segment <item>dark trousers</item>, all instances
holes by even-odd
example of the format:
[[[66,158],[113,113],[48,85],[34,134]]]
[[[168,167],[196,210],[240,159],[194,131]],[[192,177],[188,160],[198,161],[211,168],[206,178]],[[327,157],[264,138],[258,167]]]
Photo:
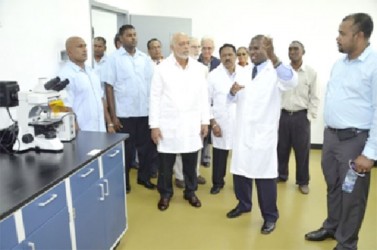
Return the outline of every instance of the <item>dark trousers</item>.
[[[275,179],[255,179],[256,188],[257,188],[258,201],[262,216],[265,221],[276,222],[279,216],[277,206],[277,185]],[[237,206],[242,212],[251,211],[252,207],[252,187],[253,179],[238,175],[233,175],[234,188],[236,196],[239,202]]]
[[[201,150],[201,163],[210,163],[211,159],[210,153],[211,135],[211,126],[209,126],[208,129],[208,134],[207,136],[203,138],[203,148]]]
[[[136,148],[138,155],[139,164],[138,175],[137,179],[141,181],[149,181],[152,174],[153,156],[156,155],[157,150],[155,145],[151,139],[151,134],[148,123],[148,117],[132,117],[128,118],[119,118],[120,121],[123,127],[120,132],[129,134],[129,138],[124,142],[125,148],[126,175],[126,183],[129,187],[129,172],[131,168],[132,159],[134,159],[134,153],[133,148]]]
[[[293,147],[296,161],[296,184],[301,185],[307,185],[309,182],[309,164],[310,142],[310,123],[307,117],[307,111],[305,110],[292,113],[289,113],[282,110],[279,125],[278,152],[278,171],[280,179],[287,180],[289,173],[289,161],[291,150]]]
[[[214,187],[222,187],[225,185],[224,178],[226,174],[227,159],[228,159],[229,150],[225,150],[212,147],[212,182]]]
[[[370,173],[366,173],[364,177],[358,177],[355,184],[354,189],[351,193],[346,193],[342,191],[342,185],[349,167],[349,160],[353,160],[362,153],[368,136],[368,132],[362,132],[355,137],[348,140],[340,141],[337,136],[336,132],[325,129],[324,134],[324,139],[322,153],[322,168],[327,186],[327,217],[323,224],[323,228],[335,233],[336,240],[338,241],[337,249],[357,249],[358,235],[364,216],[369,192],[370,180]]]
[[[157,186],[161,197],[168,198],[173,197],[173,187],[172,182],[173,168],[176,158],[176,154],[172,153],[159,153],[160,165],[159,163],[158,180]],[[194,195],[198,185],[197,180],[197,176],[196,169],[198,157],[198,152],[193,152],[191,153],[181,153],[183,174],[185,183],[185,187],[184,194],[186,197],[190,197]]]

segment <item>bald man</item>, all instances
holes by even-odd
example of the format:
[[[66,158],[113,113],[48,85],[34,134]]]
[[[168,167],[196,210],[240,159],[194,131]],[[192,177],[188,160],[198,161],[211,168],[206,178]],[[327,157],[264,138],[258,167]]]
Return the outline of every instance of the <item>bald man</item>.
[[[77,129],[88,131],[95,131],[106,132],[105,119],[107,123],[109,132],[115,132],[111,125],[111,119],[107,112],[105,114],[106,104],[103,98],[103,93],[99,78],[93,69],[86,65],[85,64],[87,57],[87,46],[84,40],[80,37],[71,37],[66,40],[66,49],[69,59],[62,68],[58,74],[61,79],[68,79],[69,83],[66,88],[67,96],[64,100],[65,105],[68,109],[76,114],[76,125]]]
[[[206,79],[206,68],[201,64],[189,56],[189,37],[183,33],[177,33],[172,36],[171,47],[172,54],[158,65],[155,70],[152,80],[150,102],[149,124],[151,129],[151,136],[153,141],[157,146],[160,162],[157,188],[160,194],[160,199],[158,203],[158,209],[163,211],[168,208],[170,200],[173,195],[172,180],[173,165],[176,159],[176,155],[180,153],[182,160],[185,185],[184,197],[193,207],[201,207],[201,202],[195,194],[198,185],[196,170],[198,156],[198,152],[203,145],[201,140],[208,134],[209,116],[209,112],[208,93]]]

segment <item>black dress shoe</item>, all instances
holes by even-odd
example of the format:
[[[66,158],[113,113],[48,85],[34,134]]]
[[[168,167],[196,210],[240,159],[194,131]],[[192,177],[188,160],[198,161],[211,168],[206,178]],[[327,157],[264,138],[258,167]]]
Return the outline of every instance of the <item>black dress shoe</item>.
[[[160,198],[159,203],[158,201],[158,205],[157,205],[159,210],[162,211],[166,210],[169,206],[170,198]]]
[[[156,188],[156,185],[152,183],[149,181],[145,181],[137,180],[137,183],[140,185],[142,185],[148,189],[151,189],[152,190]]]
[[[305,239],[309,241],[322,241],[326,239],[330,238],[334,239],[334,234],[326,229],[325,229],[321,227],[321,228],[315,231],[310,232],[305,235]]]
[[[265,221],[263,224],[262,228],[261,229],[261,233],[264,234],[270,234],[273,230],[274,232],[275,226],[276,228],[276,224],[275,222],[271,222]]]
[[[130,185],[126,185],[126,192],[127,194],[131,192],[131,186]]]
[[[197,196],[195,195],[193,195],[189,197],[188,196],[184,196],[184,198],[186,201],[187,199],[190,204],[191,205],[194,207],[201,207],[201,203]]]
[[[241,210],[237,207],[236,207],[226,214],[227,217],[230,218],[234,218],[238,217],[245,212]]]
[[[207,168],[208,167],[210,166],[210,163],[208,162],[201,162],[201,165]]]
[[[211,194],[218,194],[222,188],[223,187],[213,186],[210,191]]]

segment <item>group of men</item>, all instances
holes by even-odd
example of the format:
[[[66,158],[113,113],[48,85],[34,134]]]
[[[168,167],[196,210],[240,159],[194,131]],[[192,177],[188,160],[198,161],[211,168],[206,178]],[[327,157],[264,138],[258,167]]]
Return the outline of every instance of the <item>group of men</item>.
[[[309,194],[309,173],[310,121],[316,117],[318,104],[316,71],[303,63],[304,45],[298,41],[293,41],[289,47],[290,66],[283,64],[275,54],[272,39],[263,35],[254,36],[249,44],[248,51],[253,67],[241,68],[236,63],[236,48],[231,44],[225,44],[219,49],[220,61],[212,58],[213,46],[201,43],[202,53],[197,59],[190,56],[190,37],[182,32],[172,35],[170,47],[172,53],[164,60],[160,52],[161,44],[157,39],[148,42],[148,50],[151,56],[156,54],[155,66],[149,57],[136,48],[137,40],[135,28],[130,25],[124,25],[118,30],[122,46],[105,60],[99,79],[84,63],[87,58],[85,42],[81,38],[72,37],[67,40],[66,47],[70,59],[61,73],[61,77],[69,79],[67,104],[76,114],[79,129],[105,131],[105,120],[109,132],[129,133],[131,137],[125,142],[127,186],[129,190],[129,174],[132,146],[137,149],[139,160],[138,183],[152,190],[156,186],[150,182],[152,163],[158,159],[158,181],[157,186],[160,196],[157,206],[162,211],[168,209],[173,192],[172,176],[177,154],[181,156],[184,187],[184,197],[193,207],[201,207],[201,202],[195,193],[198,185],[198,155],[202,148],[201,164],[209,161],[204,145],[210,132],[213,144],[212,165],[213,169],[211,194],[217,194],[223,187],[229,150],[233,150],[230,171],[233,175],[234,191],[239,204],[226,214],[228,218],[234,218],[252,210],[252,181],[256,184],[259,205],[264,222],[260,232],[267,235],[274,230],[279,216],[277,205],[277,182],[288,181],[288,162],[291,149],[294,149],[296,161],[296,183],[303,194]],[[370,181],[370,171],[377,156],[377,53],[370,48],[369,39],[373,30],[373,21],[367,13],[356,13],[345,17],[339,26],[338,49],[346,55],[336,62],[331,73],[325,97],[325,127],[322,160],[322,167],[327,186],[327,203],[328,215],[321,228],[305,235],[306,240],[319,241],[329,238],[336,238],[338,244],[335,249],[357,249],[358,233],[364,216]],[[349,168],[349,159],[356,165],[354,171],[365,174],[357,179],[353,193],[342,192],[342,183]]]

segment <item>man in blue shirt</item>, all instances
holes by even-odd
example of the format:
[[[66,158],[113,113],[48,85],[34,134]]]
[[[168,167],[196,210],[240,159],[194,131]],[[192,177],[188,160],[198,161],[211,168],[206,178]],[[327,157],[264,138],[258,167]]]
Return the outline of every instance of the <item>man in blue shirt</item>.
[[[333,67],[327,87],[325,98],[324,112],[325,126],[322,159],[322,168],[327,186],[327,204],[328,212],[327,217],[320,229],[306,234],[305,239],[312,241],[320,241],[330,238],[334,238],[338,241],[335,249],[357,249],[358,235],[365,212],[370,184],[370,172],[374,162],[377,158],[377,52],[372,50],[369,41],[373,28],[373,22],[370,16],[364,13],[356,13],[345,17],[339,27],[339,33],[337,40],[339,52],[346,54],[337,61]],[[353,191],[349,193],[342,190],[342,184],[350,167],[350,161],[355,162],[355,170],[359,176],[356,181]]]
[[[150,131],[148,123],[150,85],[153,72],[153,64],[151,60],[147,55],[136,48],[137,44],[137,37],[135,28],[131,25],[123,25],[119,30],[120,39],[124,45],[110,55],[106,63],[105,70],[102,81],[106,82],[106,91],[110,114],[114,128],[121,133],[127,133],[131,136],[125,142],[126,174],[126,186],[128,193],[130,190],[129,173],[133,156],[133,148],[136,147],[139,158],[139,168],[138,172],[137,183],[144,186],[149,189],[154,189],[155,185],[150,182],[152,171],[152,166],[153,156],[156,155],[156,148],[150,137]]]

